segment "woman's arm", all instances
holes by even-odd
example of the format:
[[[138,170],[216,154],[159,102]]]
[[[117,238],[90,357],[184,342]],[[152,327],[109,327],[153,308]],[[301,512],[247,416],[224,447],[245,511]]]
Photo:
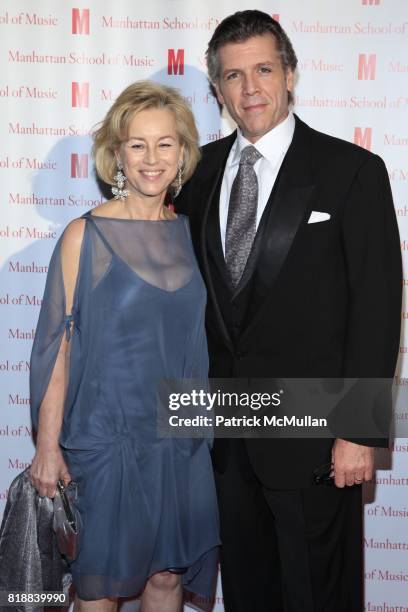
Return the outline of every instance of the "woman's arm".
[[[62,479],[67,484],[71,479],[70,475],[59,445],[59,437],[63,419],[65,398],[69,380],[70,342],[63,333],[60,346],[48,387],[46,391],[40,407],[36,451],[30,470],[31,481],[41,496],[54,497],[58,480]],[[78,219],[70,224],[65,231],[61,247],[61,260],[66,302],[66,314],[71,313],[79,267],[80,255],[86,220]]]

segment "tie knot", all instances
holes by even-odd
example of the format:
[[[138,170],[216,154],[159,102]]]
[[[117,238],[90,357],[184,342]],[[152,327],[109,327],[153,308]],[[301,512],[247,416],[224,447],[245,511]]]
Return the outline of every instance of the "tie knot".
[[[253,166],[262,156],[259,152],[254,146],[250,145],[248,146],[247,146],[242,150],[240,160],[240,164],[246,164],[251,165]]]

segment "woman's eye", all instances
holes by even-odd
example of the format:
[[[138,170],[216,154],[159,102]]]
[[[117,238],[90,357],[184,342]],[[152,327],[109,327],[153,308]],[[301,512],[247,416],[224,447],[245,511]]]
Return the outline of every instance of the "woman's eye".
[[[172,146],[172,144],[170,143],[160,143],[160,147],[163,148],[167,148]]]
[[[142,144],[132,144],[131,147],[132,149],[136,150],[140,150],[144,147],[143,146]]]

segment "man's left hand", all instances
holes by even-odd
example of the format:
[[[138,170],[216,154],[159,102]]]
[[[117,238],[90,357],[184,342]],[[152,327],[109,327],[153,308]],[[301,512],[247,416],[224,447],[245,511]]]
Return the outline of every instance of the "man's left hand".
[[[341,439],[336,439],[333,445],[332,452],[333,472],[335,485],[340,488],[344,488],[344,486],[352,486],[372,479],[374,462],[374,448],[365,446]]]

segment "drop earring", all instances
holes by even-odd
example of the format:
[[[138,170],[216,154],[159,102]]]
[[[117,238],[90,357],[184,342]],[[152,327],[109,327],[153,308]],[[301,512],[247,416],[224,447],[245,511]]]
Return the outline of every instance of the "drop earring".
[[[122,172],[123,167],[121,163],[117,161],[117,173],[114,177],[114,182],[115,180],[116,185],[111,188],[115,200],[119,200],[124,201],[129,195],[130,191],[124,188],[126,180],[126,176]]]
[[[179,194],[182,188],[182,165],[179,165],[176,179],[176,183],[174,195],[174,198],[176,198]]]

